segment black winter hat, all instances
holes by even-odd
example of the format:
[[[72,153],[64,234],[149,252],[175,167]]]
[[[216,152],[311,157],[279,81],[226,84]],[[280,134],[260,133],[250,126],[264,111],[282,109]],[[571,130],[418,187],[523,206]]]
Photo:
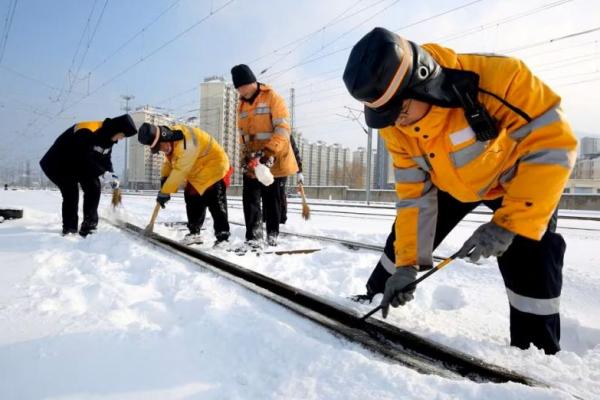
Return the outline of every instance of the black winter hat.
[[[144,123],[140,128],[138,136],[138,139],[141,144],[150,146],[152,153],[157,153],[160,149],[159,143],[163,142],[172,142],[184,139],[184,133],[180,130],[173,130],[166,126],[160,126]]]
[[[236,89],[244,85],[251,83],[258,82],[253,72],[248,66],[244,64],[234,66],[231,70],[231,73],[234,86]]]
[[[159,146],[158,147],[159,141],[159,130],[158,126],[147,123],[143,123],[139,128],[138,137],[138,141],[143,145],[147,145],[151,147],[151,151],[154,153],[158,152]]]
[[[402,102],[405,98],[411,97],[411,89],[438,74],[441,68],[428,53],[417,45],[384,28],[377,27],[366,35],[353,47],[345,68],[343,79],[347,89],[352,96],[364,104],[365,118],[367,126],[378,129],[393,125],[400,113]]]
[[[133,120],[129,114],[125,114],[112,118],[108,118],[104,120],[102,127],[108,132],[112,135],[119,133],[124,133],[125,137],[130,137],[136,134],[137,130]]]

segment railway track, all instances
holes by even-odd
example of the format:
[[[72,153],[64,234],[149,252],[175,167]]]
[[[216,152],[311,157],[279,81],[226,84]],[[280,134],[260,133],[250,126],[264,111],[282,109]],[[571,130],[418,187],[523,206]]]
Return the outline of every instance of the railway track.
[[[394,214],[371,213],[365,212],[358,212],[339,210],[325,210],[315,209],[311,207],[311,214],[344,217],[351,218],[364,217],[375,218],[379,220],[391,221],[395,218]],[[565,230],[588,231],[595,232],[600,231],[600,228],[592,228],[574,227],[558,226],[558,231]],[[600,221],[600,218],[591,218],[575,216],[573,217],[559,217],[558,221],[573,220]],[[464,218],[460,222],[481,223],[485,221]],[[288,206],[288,212],[301,213],[301,208],[291,207]],[[492,216],[492,213],[480,212],[472,212],[467,215],[487,215]],[[235,209],[242,209],[241,206],[229,204],[228,207]]]
[[[351,342],[357,343],[378,354],[422,373],[433,374],[452,379],[468,379],[478,382],[514,382],[532,386],[548,387],[543,383],[501,367],[496,366],[423,338],[384,322],[370,318],[364,321],[353,311],[332,302],[217,257],[156,234],[145,236],[142,229],[132,224],[106,221],[133,235],[138,239],[168,251],[189,261],[200,268],[222,275],[312,321]]]

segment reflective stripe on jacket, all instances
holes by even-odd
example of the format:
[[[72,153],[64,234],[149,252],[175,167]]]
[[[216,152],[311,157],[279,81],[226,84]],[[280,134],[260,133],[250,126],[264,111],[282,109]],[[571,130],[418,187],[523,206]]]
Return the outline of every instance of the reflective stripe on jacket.
[[[299,170],[290,143],[290,136],[289,113],[283,98],[267,85],[259,84],[259,93],[252,103],[247,102],[240,99],[238,110],[238,128],[243,150],[250,152],[267,149],[274,154],[275,162],[271,170],[274,177],[283,177],[291,175]]]
[[[393,159],[398,200],[397,209],[395,253],[397,266],[416,265],[431,265],[437,214],[437,189],[444,190],[460,201],[467,202],[503,197],[502,207],[495,212],[493,219],[495,223],[515,233],[538,241],[545,231],[550,217],[557,205],[575,160],[577,141],[559,106],[560,98],[528,69],[522,61],[508,57],[467,54],[459,54],[435,44],[422,46],[444,67],[473,71],[480,75],[480,88],[497,95],[529,116],[530,122],[489,94],[479,93],[479,100],[497,122],[500,133],[497,138],[486,142],[477,141],[460,108],[444,108],[433,106],[424,118],[410,126],[390,126],[379,131]]]
[[[161,171],[161,177],[168,177],[160,191],[164,193],[175,193],[184,182],[190,183],[201,196],[212,185],[225,177],[230,167],[228,158],[224,150],[213,137],[201,129],[182,125],[172,125],[169,129],[183,132],[185,139],[173,142],[173,149],[170,155],[166,156]]]

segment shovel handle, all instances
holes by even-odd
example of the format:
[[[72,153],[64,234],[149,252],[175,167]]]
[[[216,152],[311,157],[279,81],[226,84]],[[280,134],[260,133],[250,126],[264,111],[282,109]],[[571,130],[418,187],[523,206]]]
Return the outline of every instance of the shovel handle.
[[[155,206],[149,223],[145,229],[146,234],[147,233],[151,233],[153,230],[154,225],[160,209],[161,207],[159,203],[157,202]]]
[[[458,252],[452,255],[436,265],[436,266],[420,277],[412,282],[408,284],[399,291],[401,292],[412,289],[419,283],[434,273],[438,271],[444,267],[452,261],[458,256]],[[370,311],[360,318],[361,322],[365,320],[383,308],[381,304]]]

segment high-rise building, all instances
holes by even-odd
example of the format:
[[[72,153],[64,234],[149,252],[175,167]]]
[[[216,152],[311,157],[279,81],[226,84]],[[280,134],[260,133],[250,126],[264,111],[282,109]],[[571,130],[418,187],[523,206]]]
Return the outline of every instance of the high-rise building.
[[[207,78],[200,85],[200,100],[199,127],[217,139],[226,152],[235,171],[232,179],[232,183],[237,184],[242,184],[242,176],[240,168],[240,146],[239,137],[237,131],[237,114],[238,94],[234,87],[231,83],[225,81],[223,77],[217,76]]]
[[[329,146],[328,157],[328,185],[333,186],[348,185],[348,174],[346,173],[347,169],[350,164],[350,151],[348,148],[344,148],[338,143]]]
[[[393,161],[389,153],[386,148],[382,137],[378,133],[377,138],[377,146],[374,177],[374,183],[373,187],[376,189],[394,189],[395,180],[393,164]]]
[[[353,169],[352,178],[353,182],[349,183],[351,187],[360,188],[366,188],[367,180],[367,149],[363,147],[359,147],[356,151],[353,152],[352,163],[352,171]],[[374,149],[371,156],[371,175],[370,180],[371,184],[371,188],[373,187],[374,177],[375,172],[376,150]]]
[[[128,187],[135,189],[157,189],[160,185],[160,171],[163,161],[163,157],[162,153],[152,154],[149,147],[141,145],[135,136],[127,139],[128,152],[127,169],[127,177]],[[171,125],[178,122],[174,116],[162,112],[150,106],[146,105],[138,108],[130,114],[137,128],[139,128],[143,123],[148,123],[156,125]]]
[[[583,137],[580,142],[580,158],[586,158],[591,156],[600,154],[600,137]]]

